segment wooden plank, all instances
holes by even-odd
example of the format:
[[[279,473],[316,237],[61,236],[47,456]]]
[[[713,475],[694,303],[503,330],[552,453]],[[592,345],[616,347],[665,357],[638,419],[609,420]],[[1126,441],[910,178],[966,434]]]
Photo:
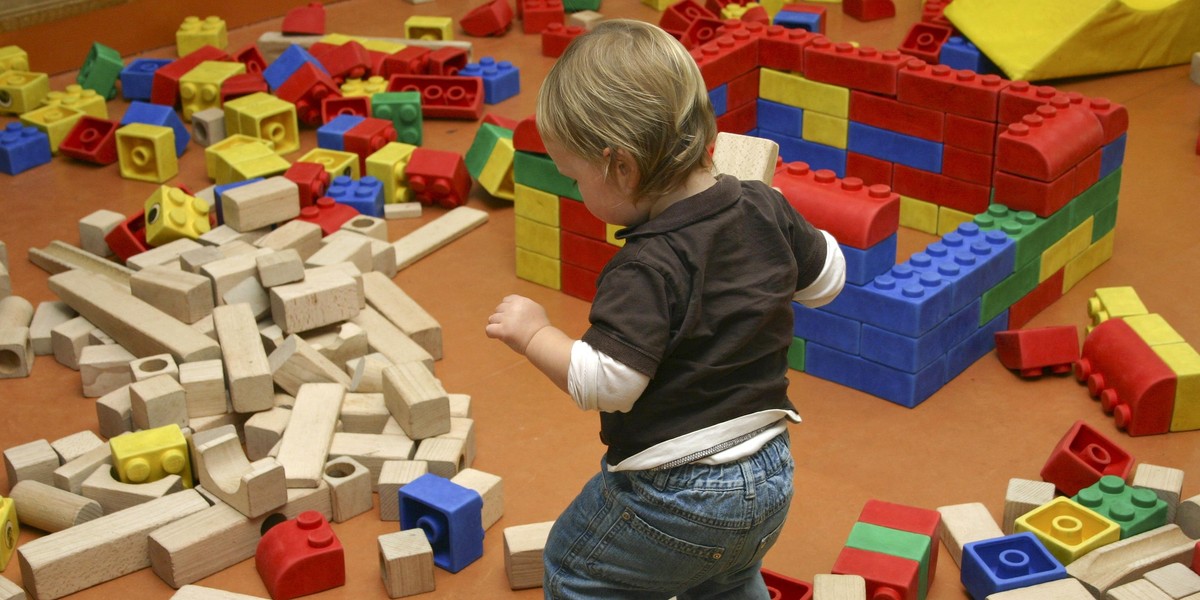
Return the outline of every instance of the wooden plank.
[[[1196,541],[1185,535],[1177,525],[1170,524],[1098,548],[1084,555],[1066,567],[1068,574],[1081,582],[1095,597],[1101,597],[1111,589],[1140,578],[1148,572],[1171,563],[1186,563],[1191,560],[1195,549]]]
[[[285,339],[283,343],[268,356],[274,382],[289,394],[296,395],[303,384],[312,383],[334,383],[346,388],[351,384],[349,376],[299,337],[293,334]]]
[[[30,248],[28,256],[30,261],[52,275],[74,270],[84,270],[102,277],[123,289],[128,290],[130,277],[134,274],[134,270],[97,256],[59,240],[54,240],[44,249]]]
[[[403,269],[487,222],[489,217],[487,212],[465,206],[460,206],[417,229],[393,243],[396,249],[397,270]]]
[[[380,273],[375,272],[363,274],[364,293],[368,304],[429,353],[435,361],[443,358],[442,328],[438,321],[391,280]]]
[[[323,472],[333,438],[345,390],[344,385],[325,383],[310,383],[300,386],[292,412],[292,417],[281,439],[277,459],[284,467],[288,487],[315,488],[323,481]]]
[[[267,600],[259,596],[253,596],[200,586],[192,585],[186,585],[179,589],[171,598],[171,600]]]
[[[432,355],[410,338],[373,308],[369,306],[360,311],[351,321],[364,330],[367,334],[369,348],[373,351],[381,354],[395,365],[410,363],[420,363],[431,373],[435,367]]]
[[[274,406],[274,389],[272,371],[267,355],[259,338],[259,331],[252,311],[245,303],[215,307],[213,313],[214,324],[221,347],[231,401],[235,412],[246,413],[268,410]]]
[[[176,268],[180,266],[180,257],[184,254],[202,247],[200,243],[188,238],[181,238],[153,248],[135,255],[126,261],[126,265],[133,270],[138,271],[158,266],[170,268]]]

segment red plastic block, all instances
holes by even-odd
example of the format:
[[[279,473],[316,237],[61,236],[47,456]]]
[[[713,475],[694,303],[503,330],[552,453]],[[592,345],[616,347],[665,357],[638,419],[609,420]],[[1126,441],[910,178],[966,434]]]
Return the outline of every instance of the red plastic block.
[[[477,77],[440,76],[428,75],[393,75],[389,81],[388,91],[420,91],[421,97],[422,115],[429,118],[445,118],[478,120],[483,114],[483,102],[484,96],[482,79]]]
[[[950,146],[944,146],[942,161],[942,174],[949,177],[990,187],[992,180],[993,166],[993,156]]]
[[[871,47],[856,47],[848,43],[834,43],[822,36],[812,41],[805,50],[805,76],[810,80],[853,89],[893,96],[897,89],[897,74],[902,64],[911,59],[895,50],[881,52]]]
[[[726,113],[716,119],[718,131],[733,133],[743,135],[756,128],[757,124],[757,103],[749,103],[736,108],[727,109]]]
[[[519,151],[543,154],[547,154],[544,143],[537,129],[535,117],[532,115],[519,122],[513,131],[513,145],[515,150]]]
[[[780,10],[780,12],[805,13],[818,15],[817,30],[811,33],[820,34],[825,33],[827,9],[823,6],[808,4],[785,4]]]
[[[1088,109],[1068,106],[1061,108],[1043,104],[1033,113],[1022,117],[1021,121],[1010,124],[1006,130],[997,137],[996,169],[1046,182],[1057,179],[1101,147],[1105,135],[1097,117]]]
[[[1048,369],[1055,374],[1066,374],[1071,372],[1073,364],[1079,359],[1079,344],[1076,326],[1063,325],[1029,329],[1000,331],[995,333],[996,350],[997,356],[1003,366],[1011,370],[1017,371],[1020,376],[1028,378],[1040,377]]]
[[[859,91],[850,91],[849,120],[932,141],[939,142],[943,141],[945,116],[942,112],[899,102],[894,99]],[[991,147],[991,139],[987,146]]]
[[[105,241],[114,254],[123,262],[136,255],[148,250],[149,246],[146,241],[145,232],[145,217],[144,210],[140,210],[108,233],[105,237]]]
[[[425,205],[436,204],[448,208],[456,207],[466,203],[472,183],[462,155],[453,152],[416,148],[413,152],[405,168],[405,172],[410,188],[418,201]]]
[[[521,7],[524,33],[539,33],[552,23],[565,23],[565,12],[562,2],[558,0],[519,0]]]
[[[268,84],[262,76],[260,71],[257,73],[245,73],[231,76],[223,81],[221,85],[221,91],[222,103],[240,97],[260,92],[269,92]]]
[[[427,75],[455,76],[468,64],[469,60],[468,52],[464,49],[452,47],[445,47],[431,51],[428,56]]]
[[[508,4],[508,0],[492,0],[472,10],[459,20],[460,25],[468,35],[479,37],[492,36],[501,36],[508,32],[511,27],[514,15],[512,7]]]
[[[706,0],[705,4],[705,8],[714,15],[720,15],[724,7],[730,4],[744,5],[746,0]]]
[[[791,29],[780,26],[771,26],[766,29],[759,42],[759,53],[758,62],[761,67],[795,72],[801,74],[805,74],[805,62],[804,58],[806,47],[819,36],[801,29]]]
[[[1099,397],[1105,412],[1113,414],[1117,427],[1134,436],[1169,432],[1177,386],[1177,378],[1173,371],[1123,319],[1109,319],[1094,327],[1085,340],[1081,357],[1075,367],[1076,378],[1082,382],[1086,381],[1089,393],[1094,397]]]
[[[1127,109],[1122,105],[1113,103],[1105,98],[1093,98],[1088,101],[1089,107],[1100,122],[1104,132],[1103,144],[1110,143],[1118,138],[1128,130],[1129,118]]]
[[[1052,98],[1059,94],[1058,90],[1050,86],[1037,86],[1025,81],[1012,81],[1001,93],[999,101],[997,121],[1002,124],[1007,124],[1017,122],[1024,116],[1033,112],[1040,106],[1049,103]]]
[[[1103,475],[1113,475],[1126,479],[1132,467],[1133,459],[1128,453],[1084,421],[1079,419],[1068,431],[1052,451],[1040,474],[1043,480],[1054,484],[1063,495],[1074,496],[1082,489],[1094,485]]]
[[[339,84],[343,83],[348,79],[361,79],[371,75],[371,58],[364,45],[352,40],[340,45],[320,43],[314,44],[309,49],[310,54],[324,66],[333,80]]]
[[[321,101],[321,123],[327,123],[341,115],[351,115],[365,117],[371,117],[370,96],[328,96]]]
[[[345,222],[360,216],[360,212],[352,207],[344,204],[338,203],[332,198],[325,196],[320,198],[312,205],[302,208],[300,214],[296,219],[317,224],[321,227],[323,236],[327,236],[339,230]]]
[[[178,100],[179,82],[182,77],[202,62],[209,61],[228,61],[233,60],[228,53],[209,45],[204,45],[190,53],[154,71],[152,82],[151,97],[152,103],[168,106],[175,106]]]
[[[770,25],[770,16],[762,6],[753,6],[746,10],[739,19],[744,22],[754,23],[758,23],[764,26]]]
[[[619,248],[604,241],[589,238],[567,231],[561,231],[561,258],[563,265],[571,264],[593,272],[599,273],[611,258],[615,255]]]
[[[599,273],[588,270],[562,261],[560,270],[561,290],[564,294],[581,299],[588,302],[593,302],[596,291],[596,283]]]
[[[898,49],[903,53],[925,61],[930,64],[938,64],[942,46],[951,36],[953,32],[950,27],[923,22],[918,22],[913,25]]]
[[[282,522],[268,530],[259,541],[255,556],[256,568],[273,600],[287,600],[342,586],[345,582],[345,559],[342,545],[330,526],[318,511],[306,511],[299,514],[296,519]]]
[[[718,37],[725,22],[719,19],[702,18],[694,21],[688,27],[681,35],[680,40],[684,47],[690,50],[697,48],[713,41]]]
[[[718,15],[693,0],[681,0],[666,8],[660,18],[659,27],[675,35],[680,36],[687,30],[692,23],[700,19],[718,19]]]
[[[897,86],[897,96],[900,101],[950,113],[987,121],[996,121],[999,95],[1009,82],[996,75],[980,75],[968,70],[956,70],[943,65],[931,66],[918,59],[910,59],[898,73]]]
[[[989,187],[905,166],[900,164],[895,164],[893,174],[893,189],[899,194],[933,203],[971,214],[977,214],[985,211],[990,203],[991,191]],[[996,202],[1000,202],[998,194]]]
[[[515,129],[519,123],[519,121],[493,113],[487,113],[483,119],[483,123],[495,125],[502,128],[507,129],[511,131]]]
[[[323,197],[330,184],[330,175],[320,163],[296,162],[289,167],[283,176],[298,185],[299,191],[299,198],[301,207],[313,206],[319,198]]]
[[[367,157],[384,147],[388,143],[396,141],[398,136],[393,123],[389,120],[368,117],[345,133],[343,138],[344,150],[359,155],[360,173],[366,173],[366,161]]]
[[[941,521],[941,515],[938,511],[868,499],[859,516],[857,521],[930,537],[931,541],[927,578],[930,583],[934,580],[939,552],[938,531]]]
[[[295,105],[298,120],[305,125],[317,126],[321,124],[322,112],[321,107],[325,98],[342,96],[340,90],[332,78],[310,63],[306,62],[297,69],[275,92],[276,96]]]
[[[984,121],[952,114],[945,114],[945,122],[944,141],[946,145],[952,146],[979,153],[994,154],[997,130],[997,125],[990,121]]]
[[[1073,169],[1053,181],[1044,182],[1015,175],[1002,171],[996,171],[993,177],[995,203],[1003,204],[1016,211],[1028,210],[1042,217],[1048,217],[1059,210],[1077,195],[1076,191],[1077,187],[1075,173]]]
[[[758,97],[760,85],[760,69],[754,69],[744,74],[727,83],[727,110],[732,110],[748,104],[755,103]]]
[[[1079,163],[1074,170],[1074,183],[1073,196],[1077,196],[1099,181],[1103,159],[1101,150],[1097,150]]]
[[[707,88],[711,90],[757,67],[758,53],[758,38],[746,30],[738,30],[729,35],[723,35],[715,40],[691,51],[699,67]]]
[[[280,31],[285,34],[304,35],[324,35],[326,31],[326,14],[324,6],[318,2],[311,2],[306,6],[293,8],[286,13]]]
[[[810,583],[790,577],[765,569],[761,569],[761,576],[769,591],[771,600],[812,600],[813,589]]]
[[[842,7],[844,13],[859,21],[871,21],[895,17],[895,6],[892,0],[843,0]]]
[[[543,56],[556,58],[561,56],[569,43],[577,37],[585,33],[585,31],[582,27],[574,26],[568,26],[558,23],[551,23],[543,31],[541,35],[541,47]]]
[[[232,58],[238,62],[243,63],[246,67],[246,73],[249,74],[261,75],[267,66],[267,62],[256,43],[250,43],[233,54]]]
[[[880,184],[891,186],[893,177],[893,163],[873,157],[852,152],[847,152],[846,176],[859,178],[869,185]]]
[[[1037,315],[1061,298],[1063,294],[1064,269],[1060,269],[1015,303],[1009,309],[1009,329],[1019,329],[1028,323]],[[1078,351],[1076,351],[1076,360],[1078,357]]]
[[[873,600],[917,600],[919,589],[918,581],[920,564],[916,561],[881,553],[845,547],[838,556],[830,573],[860,575],[866,580],[867,596]]]
[[[865,186],[861,179],[852,177],[840,180],[829,170],[812,171],[807,163],[793,162],[777,169],[774,182],[795,209],[816,227],[827,231],[842,244],[861,249],[869,248],[895,233],[899,226],[899,196],[886,185]]]
[[[400,75],[404,74],[419,75],[427,74],[430,49],[416,46],[408,46],[403,49],[389,55],[384,59],[382,67],[382,75],[389,78],[394,75]]]
[[[929,23],[943,26],[953,28],[952,24],[944,15],[944,10],[946,6],[950,4],[951,0],[926,0],[922,8],[921,22]]]
[[[606,241],[606,224],[590,213],[584,203],[570,198],[560,197],[559,224],[562,231],[574,233],[592,239]]]
[[[76,123],[68,134],[60,144],[59,151],[63,154],[79,160],[105,165],[118,161],[115,133],[118,123],[84,114]]]

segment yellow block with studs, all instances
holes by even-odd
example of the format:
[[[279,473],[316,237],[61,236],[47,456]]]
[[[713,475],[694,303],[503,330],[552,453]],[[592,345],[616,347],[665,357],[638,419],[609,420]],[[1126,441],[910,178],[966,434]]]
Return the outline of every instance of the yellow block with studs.
[[[337,33],[328,33],[320,39],[321,42],[333,45],[342,45],[350,41],[354,41],[364,46],[368,50],[388,54],[392,54],[401,50],[407,47],[405,44],[384,39],[348,35]]]
[[[21,114],[20,119],[23,124],[34,127],[44,132],[48,135],[52,152],[57,153],[59,146],[79,120],[84,116],[85,112],[70,107],[59,105],[50,105]]]
[[[389,204],[409,201],[411,196],[404,170],[416,146],[399,142],[390,142],[367,157],[366,162],[367,175],[374,177],[382,182],[384,187],[385,203]]]
[[[1089,300],[1088,311],[1093,325],[1097,325],[1111,318],[1120,318],[1137,315],[1150,314],[1133,287],[1127,286],[1119,287],[1097,288]]]
[[[449,17],[416,15],[408,18],[404,24],[405,37],[414,40],[447,41],[453,40],[453,20]]]
[[[216,16],[209,16],[203,19],[196,16],[187,16],[176,31],[176,43],[178,55],[182,57],[196,50],[205,45],[210,45],[223,50],[228,47],[228,39],[227,26],[224,20]]]
[[[259,92],[225,102],[226,130],[227,134],[239,133],[271,141],[275,152],[281,155],[285,155],[300,149],[300,137],[296,109],[294,104],[263,92]]]
[[[0,570],[5,569],[17,546],[20,531],[15,502],[10,498],[0,498],[0,535]]]
[[[262,159],[276,159],[286,161],[280,157],[266,144],[256,139],[255,143],[242,144],[220,149],[215,153],[216,165],[214,180],[219,186],[247,179],[238,170],[238,166]]]
[[[15,45],[0,47],[0,73],[7,71],[29,71],[29,61],[27,52],[20,47]]]
[[[175,136],[172,128],[142,123],[131,123],[117,129],[116,135],[119,169],[124,178],[157,183],[163,183],[178,174],[178,160],[175,149]]]
[[[320,148],[314,148],[299,158],[297,162],[311,162],[321,164],[329,174],[331,179],[344,175],[356,179],[360,179],[359,158],[355,153]]]
[[[102,119],[108,119],[107,100],[93,90],[85,88],[77,84],[69,84],[64,91],[51,91],[42,102],[43,106],[63,106],[81,111],[87,115]]]
[[[1123,318],[1128,325],[1151,347],[1168,344],[1184,343],[1186,341],[1160,314],[1151,313],[1142,315],[1134,315]]]
[[[179,188],[162,185],[144,202],[145,231],[147,244],[151,246],[159,246],[172,241],[185,238],[196,239],[210,230],[210,207],[207,201],[191,196]]]
[[[380,76],[372,76],[365,80],[359,79],[347,79],[340,87],[343,97],[371,97],[378,93],[387,92],[388,81]]]
[[[48,74],[11,70],[0,74],[0,113],[19,115],[34,109],[41,105],[43,101],[50,91]]]
[[[221,157],[223,153],[239,146],[260,144],[265,145],[273,151],[273,142],[247,135],[239,134],[230,134],[225,138],[205,148],[205,157],[206,173],[209,178],[215,180],[217,176],[219,167],[222,163],[228,165]]]
[[[184,487],[192,488],[192,480],[187,441],[178,425],[174,424],[113,437],[109,442],[112,454],[112,461],[120,481],[127,483],[146,483],[160,480],[169,475],[177,475],[182,478]]]
[[[224,81],[232,76],[245,73],[246,67],[245,63],[224,61],[203,61],[180,78],[179,95],[183,118],[189,123],[193,114],[202,110],[221,107],[221,87]]]

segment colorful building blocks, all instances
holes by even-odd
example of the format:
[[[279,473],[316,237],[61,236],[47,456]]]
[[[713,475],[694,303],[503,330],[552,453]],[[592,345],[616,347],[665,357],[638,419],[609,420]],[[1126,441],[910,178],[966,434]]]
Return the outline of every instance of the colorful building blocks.
[[[433,474],[425,474],[399,489],[401,530],[418,528],[424,531],[433,549],[435,565],[455,574],[482,556],[484,534],[481,521],[482,499],[478,493]]]
[[[761,576],[771,595],[772,600],[813,600],[813,589],[811,584],[767,569],[761,569]]]
[[[415,199],[426,205],[435,204],[450,208],[465,204],[472,182],[462,155],[451,152],[416,148],[412,153],[405,168],[405,174]]]
[[[50,92],[48,75],[43,73],[36,73],[21,71],[6,71],[0,73],[0,96],[6,99],[5,103],[0,103],[0,113],[4,113],[18,115],[37,108]]]
[[[184,238],[196,239],[210,230],[210,208],[207,201],[193,197],[181,189],[164,185],[159,187],[144,204],[146,242],[151,246],[159,246],[174,240]]]
[[[349,129],[345,134],[343,140],[344,151],[351,152],[358,156],[360,172],[365,172],[367,157],[390,143],[397,141],[397,133],[390,120],[379,118],[366,118]]]
[[[149,247],[145,239],[145,220],[143,211],[138,211],[110,231],[104,238],[106,244],[117,258],[123,262],[135,255],[147,251]]]
[[[459,20],[459,24],[468,35],[479,37],[492,36],[499,36],[507,33],[511,27],[514,14],[512,9],[507,0],[492,0],[471,10]]]
[[[917,598],[919,600],[924,599],[928,593],[929,585],[933,578],[929,565],[929,558],[934,545],[934,539],[927,535],[918,534],[867,523],[858,522],[854,524],[846,542],[846,547],[882,553],[914,561],[919,564]]]
[[[177,475],[182,479],[184,487],[192,488],[192,476],[188,453],[187,441],[178,425],[167,425],[112,438],[109,443],[112,451],[112,461],[118,478],[124,483],[146,483],[156,481],[168,475]]]
[[[866,22],[895,17],[895,6],[892,0],[845,0],[842,5],[843,12],[849,16],[857,20]]]
[[[184,120],[189,122],[194,113],[204,109],[220,107],[223,101],[223,83],[232,77],[246,72],[245,65],[239,62],[217,61],[204,61],[180,78],[180,101]]]
[[[476,120],[482,117],[485,93],[482,79],[477,77],[469,77],[397,74],[390,77],[387,92],[419,92],[421,97],[422,115],[429,118],[448,118]]]
[[[411,155],[416,147],[408,144],[394,142],[388,144],[367,158],[366,165],[366,173],[382,182],[384,190],[384,196],[385,204],[390,204],[409,201],[408,183],[404,171]]]
[[[574,26],[569,26],[559,23],[550,23],[541,34],[541,41],[542,55],[554,58],[560,57],[565,50],[568,44],[577,37],[585,33],[585,31],[582,27]]]
[[[369,100],[375,94],[386,91],[387,87],[387,80],[381,76],[371,76],[364,79],[349,79],[340,85],[340,93],[345,97],[365,97]]]
[[[831,574],[843,574],[860,575],[866,580],[868,598],[886,598],[890,600],[916,600],[917,596],[919,564],[915,561],[880,553],[845,547],[839,554],[831,570]]]
[[[817,36],[805,48],[804,75],[809,80],[851,89],[893,96],[896,92],[897,74],[901,67],[910,59],[899,51],[891,50],[882,52],[870,47],[856,47],[848,43],[835,44],[823,36]]]
[[[37,166],[51,162],[52,155],[49,137],[43,132],[34,127],[23,126],[20,122],[9,122],[0,134],[0,171],[11,175],[15,175]]]
[[[180,78],[193,68],[203,62],[211,60],[233,60],[230,56],[224,51],[209,45],[205,45],[187,55],[160,67],[154,71],[151,87],[151,103],[174,107],[178,101],[179,82]]]
[[[795,162],[778,169],[774,182],[796,210],[817,227],[831,232],[841,243],[857,248],[869,248],[895,233],[899,220],[899,196],[883,185],[865,186],[862,181],[854,178],[839,180],[833,172],[826,170],[813,170],[805,163]]]
[[[938,64],[942,48],[954,31],[951,27],[922,22],[918,22],[913,25],[899,46],[899,50],[908,55],[925,61],[930,64]]]
[[[982,74],[1001,74],[997,66],[993,63],[968,39],[960,35],[951,35],[942,45],[936,61],[926,61],[943,64],[955,69],[963,69]]]
[[[186,126],[176,113],[169,107],[137,101],[133,101],[127,109],[120,122],[122,126],[138,123],[170,128],[174,134],[173,139],[175,156],[182,156],[191,138]]]
[[[1140,487],[1128,486],[1122,478],[1111,475],[1106,475],[1093,485],[1083,489],[1072,498],[1076,503],[1112,520],[1120,527],[1120,538],[1124,539],[1167,524],[1168,505],[1155,494],[1154,490]]]
[[[407,18],[404,23],[405,38],[418,40],[444,41],[453,40],[453,20],[449,17],[415,15]]]
[[[122,177],[161,184],[178,174],[178,158],[176,154],[175,134],[172,128],[142,123],[133,123],[118,128],[116,132],[118,159]]]
[[[17,546],[20,531],[17,512],[14,502],[11,498],[0,498],[0,525],[3,529],[0,533],[0,570],[5,569]]]
[[[964,545],[961,579],[971,598],[981,600],[999,592],[1067,578],[1066,569],[1033,534],[1025,532],[994,539],[972,542]]]
[[[290,9],[285,15],[281,27],[281,31],[286,34],[307,35],[325,35],[326,13],[324,5],[318,2],[311,2],[304,6],[300,6]]]
[[[428,65],[431,52],[428,48],[417,46],[408,46],[385,57],[381,65],[380,74],[388,78],[394,75],[422,75],[428,73]]]
[[[62,106],[80,111],[87,115],[99,118],[108,118],[107,105],[105,99],[93,90],[83,88],[77,84],[69,84],[65,90],[57,90],[49,92],[43,101],[43,106]]]
[[[1040,377],[1047,369],[1053,374],[1065,374],[1071,372],[1074,364],[1079,358],[1078,334],[1074,326],[1052,326],[1032,329],[1003,331],[995,334],[997,357],[1006,368],[1016,371],[1023,377]]]
[[[232,59],[245,65],[247,74],[255,75],[261,78],[263,72],[267,66],[267,62],[260,49],[257,44],[252,42],[232,53],[231,57]]]
[[[98,42],[94,42],[76,78],[76,82],[85,88],[94,90],[107,99],[113,99],[116,94],[116,85],[124,65],[119,52]]]
[[[929,65],[918,59],[910,59],[898,73],[897,86],[897,98],[901,101],[971,118],[994,122],[997,117],[999,94],[1009,83],[996,75],[978,75],[968,71],[958,71],[943,65]]]
[[[1048,182],[1057,179],[1099,149],[1103,142],[1104,133],[1099,121],[1091,111],[1068,104],[1059,108],[1049,105],[1039,106],[1035,112],[1023,117],[1021,121],[1009,125],[1007,130],[998,136],[996,148],[996,169],[1018,175]]]
[[[522,31],[527,34],[534,34],[541,33],[550,23],[563,23],[565,19],[565,9],[562,2],[558,0],[517,0],[519,7],[517,13],[522,20]]]
[[[1067,497],[1057,497],[1052,501],[1018,518],[1015,523],[1015,532],[1032,532],[1061,564],[1068,565],[1085,554],[1099,547],[1120,540],[1121,530],[1117,523]]]
[[[317,137],[318,147],[331,150],[345,151],[344,139],[347,132],[364,121],[365,117],[354,115],[340,115],[328,121],[317,129]]]
[[[396,133],[396,141],[406,144],[419,146],[422,142],[423,136],[423,128],[421,104],[421,98],[419,92],[382,92],[372,96],[370,100],[371,115],[376,118],[390,120]]]
[[[337,231],[348,221],[358,216],[359,212],[350,206],[338,203],[333,198],[323,197],[317,200],[315,204],[301,208],[300,215],[295,219],[320,225],[324,237]]]
[[[356,41],[350,40],[343,44],[337,45],[321,43],[315,44],[309,48],[310,53],[321,63],[334,81],[339,85],[350,79],[361,79],[370,75],[371,71],[371,58],[366,48]]]
[[[218,16],[209,16],[203,19],[196,16],[187,16],[176,31],[176,45],[178,56],[184,56],[205,45],[209,45],[222,50],[228,46],[228,36],[226,22]]]
[[[268,85],[259,73],[249,72],[231,76],[223,81],[220,88],[220,96],[222,104],[234,99],[257,93],[264,93],[268,91]]]
[[[1122,478],[1127,477],[1132,467],[1133,459],[1127,452],[1085,422],[1080,420],[1072,426],[1052,451],[1041,471],[1041,476],[1043,480],[1054,484],[1061,493],[1072,497],[1084,488],[1094,484],[1105,475],[1115,475]]]
[[[329,73],[320,62],[301,46],[295,44],[288,46],[262,73],[272,91],[277,90],[305,64],[311,65],[322,75],[328,77]]]
[[[1080,382],[1086,382],[1091,396],[1100,398],[1104,412],[1113,414],[1117,427],[1126,431],[1131,435],[1144,435],[1169,432],[1178,381],[1174,373],[1154,350],[1146,344],[1130,326],[1121,319],[1110,319],[1094,327],[1085,340],[1081,357],[1076,364],[1075,375]]]
[[[310,162],[319,164],[323,166],[331,178],[344,175],[357,179],[360,175],[357,155],[347,152],[318,148],[314,148],[299,158],[297,162]]]
[[[317,199],[324,196],[331,180],[330,176],[323,166],[317,163],[297,161],[283,175],[298,185],[300,206],[304,207],[314,205]]]
[[[332,198],[338,203],[352,207],[360,214],[378,217],[382,217],[384,204],[383,185],[379,180],[369,175],[357,180],[343,176],[337,177],[332,180],[326,193],[327,196]]]
[[[320,511],[310,511],[301,512],[294,520],[288,520],[273,527],[264,534],[258,544],[255,554],[255,566],[272,600],[287,600],[339,587],[345,584],[345,558],[342,544]]]
[[[29,62],[28,53],[19,46],[9,45],[0,47],[0,72],[12,70],[21,71],[29,71]]]
[[[323,99],[321,105],[321,123],[328,123],[339,116],[348,115],[366,118],[372,115],[371,104],[375,95],[369,96],[344,96],[340,97],[332,96]]]
[[[300,144],[298,107],[294,106],[289,102],[262,92],[258,92],[232,100],[224,104],[226,131],[229,136],[239,134],[267,141],[278,155],[288,154],[299,149]]]
[[[59,145],[59,151],[63,154],[76,159],[103,165],[118,161],[115,134],[118,124],[114,122],[85,115],[77,121],[71,130]]]
[[[57,153],[60,144],[74,126],[85,114],[81,111],[63,106],[45,106],[22,114],[20,118],[23,125],[34,127],[44,132],[48,136],[52,152]]]

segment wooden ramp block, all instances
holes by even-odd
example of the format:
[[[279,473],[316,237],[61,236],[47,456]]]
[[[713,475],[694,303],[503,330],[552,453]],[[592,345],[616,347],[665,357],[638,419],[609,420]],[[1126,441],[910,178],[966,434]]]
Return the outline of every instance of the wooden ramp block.
[[[370,349],[367,334],[357,325],[351,322],[342,322],[338,324],[331,325],[301,333],[301,337],[335,365],[342,365],[349,361],[366,355]]]
[[[171,600],[266,600],[259,596],[253,596],[200,586],[192,585],[186,585],[179,589],[175,594],[171,596]]]
[[[1055,496],[1055,488],[1053,483],[1016,478],[1011,478],[1006,491],[1005,501],[1003,531],[1005,535],[1013,535],[1016,519],[1036,508],[1053,500]]]
[[[772,183],[777,161],[779,147],[777,143],[767,139],[724,132],[718,132],[712,156],[714,167],[718,173],[732,175],[740,180],[753,181],[761,181],[770,187]]]
[[[350,383],[350,377],[299,337],[293,334],[285,339],[283,343],[270,354],[268,358],[274,382],[289,394],[296,395],[302,385],[310,383],[335,383],[346,389]]]
[[[394,364],[381,353],[375,352],[346,362],[346,370],[351,376],[350,391],[361,393],[383,393],[383,370]]]
[[[57,468],[53,473],[54,487],[76,494],[81,494],[83,481],[99,468],[111,468],[111,447],[106,443],[97,447]]]
[[[299,387],[289,424],[281,439],[277,459],[284,468],[288,487],[313,488],[323,482],[323,472],[333,438],[345,390],[344,385],[325,383],[308,383]]]
[[[1170,524],[1096,549],[1084,555],[1066,567],[1068,574],[1081,582],[1095,597],[1101,597],[1113,588],[1140,578],[1148,572],[1171,563],[1189,564],[1193,557],[1196,541],[1185,535],[1177,525]]]
[[[488,218],[487,212],[464,206],[460,206],[417,229],[393,243],[396,250],[396,267],[399,271],[487,222]]]
[[[81,315],[53,327],[50,333],[52,352],[57,362],[68,368],[75,370],[79,370],[79,361],[84,347],[91,344],[89,337],[95,329],[95,325]],[[20,345],[20,340],[15,338],[10,350],[19,360],[26,355]],[[18,368],[16,372],[28,373],[29,368]]]
[[[58,455],[62,464],[67,463],[94,450],[99,447],[107,447],[106,443],[90,430],[84,430],[58,439],[49,443]]]
[[[30,526],[49,533],[57,532],[100,517],[103,513],[100,504],[94,500],[35,481],[22,481],[12,488],[10,495],[15,504],[19,521],[22,526]]]
[[[230,397],[235,412],[246,413],[268,410],[274,406],[274,389],[271,365],[260,341],[258,327],[250,308],[243,303],[218,307],[213,310],[214,326],[221,345]]]
[[[247,420],[243,429],[245,437],[246,455],[249,460],[257,460],[267,457],[272,449],[278,444],[290,420],[291,414],[290,408],[284,408],[277,406],[270,410],[256,413]]]
[[[80,485],[80,495],[99,502],[105,515],[150,502],[184,490],[182,479],[177,475],[169,475],[154,482],[139,484],[130,484],[119,481],[112,476],[113,469],[101,467],[94,470]]]
[[[267,513],[285,504],[287,499],[283,467],[274,458],[265,458],[251,463],[244,454],[235,428],[231,424],[193,435],[193,471],[205,489],[248,517],[253,518]]]
[[[26,593],[22,588],[4,577],[0,577],[0,600],[26,600]]]
[[[983,503],[967,503],[940,507],[936,510],[941,514],[942,519],[939,529],[939,537],[956,563],[961,567],[961,563],[963,546],[971,542],[1002,537],[1003,533]]]
[[[393,282],[381,273],[366,273],[362,276],[367,303],[429,353],[435,361],[443,358],[442,339],[442,329],[438,321]]]
[[[124,433],[133,431],[131,400],[129,386],[123,386],[96,400],[96,409],[99,433],[106,438],[111,438]]]
[[[138,429],[151,429],[174,424],[182,428],[188,425],[186,398],[182,387],[178,381],[167,375],[161,375],[129,385],[133,423]]]
[[[1157,497],[1165,502],[1168,508],[1167,522],[1174,522],[1181,496],[1183,486],[1184,472],[1178,469],[1145,463],[1140,463],[1136,466],[1131,485],[1148,488],[1154,491]]]
[[[421,529],[411,529],[379,536],[378,543],[381,572],[387,594],[391,599],[435,591],[433,551],[428,539]]]
[[[861,575],[845,575],[815,574],[813,581],[813,599],[832,600],[866,600],[866,581]]]
[[[515,590],[541,587],[544,573],[543,550],[555,521],[506,527],[503,532],[504,538],[505,568],[511,589]]]
[[[35,355],[40,356],[49,355],[53,353],[51,342],[51,330],[59,325],[78,316],[66,303],[59,301],[48,301],[39,303],[36,309],[31,323],[29,327],[32,347]]]

